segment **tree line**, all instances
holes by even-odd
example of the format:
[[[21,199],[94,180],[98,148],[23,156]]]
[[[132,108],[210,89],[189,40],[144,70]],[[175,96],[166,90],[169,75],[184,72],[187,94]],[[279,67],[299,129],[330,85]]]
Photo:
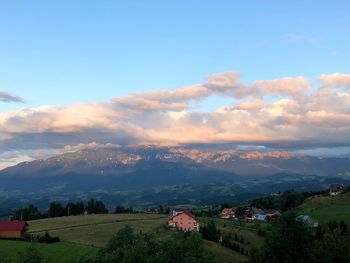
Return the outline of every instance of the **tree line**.
[[[36,206],[32,204],[27,207],[16,210],[13,218],[16,220],[26,220],[24,221],[34,220],[51,217],[60,217],[74,215],[80,215],[85,213],[92,214],[101,214],[108,213],[108,210],[103,202],[91,199],[85,204],[82,202],[68,202],[65,206],[59,203],[54,202],[50,203],[48,210],[44,212],[40,211]]]
[[[40,211],[37,206],[32,204],[27,207],[21,208],[16,210],[13,219],[16,220],[23,220],[27,221],[34,220],[51,217],[59,217],[75,215],[81,215],[85,213],[90,214],[104,214],[109,212],[105,204],[101,201],[90,199],[85,205],[84,202],[70,202],[65,205],[60,204],[62,203],[54,202],[50,203],[49,207],[47,211]],[[125,214],[140,213],[140,210],[134,210],[133,207],[126,207],[121,205],[117,205],[112,213],[119,214]],[[171,211],[169,207],[164,208],[161,204],[158,209],[152,209],[156,212],[160,214],[170,214]]]

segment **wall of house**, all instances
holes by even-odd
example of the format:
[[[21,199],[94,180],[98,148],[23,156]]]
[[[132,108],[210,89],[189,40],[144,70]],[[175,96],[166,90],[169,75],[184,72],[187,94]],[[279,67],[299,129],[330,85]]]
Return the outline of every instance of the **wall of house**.
[[[0,238],[13,238],[20,239],[22,237],[21,232],[20,230],[0,230]]]
[[[185,231],[190,231],[197,230],[197,221],[191,217],[185,214],[180,214],[173,218],[173,221],[176,225],[178,229]]]

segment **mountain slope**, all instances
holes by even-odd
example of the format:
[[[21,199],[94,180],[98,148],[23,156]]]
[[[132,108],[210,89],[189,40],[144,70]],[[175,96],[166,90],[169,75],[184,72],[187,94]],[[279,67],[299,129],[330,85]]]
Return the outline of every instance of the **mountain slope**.
[[[0,171],[0,195],[4,196],[3,201],[15,197],[25,202],[33,200],[37,202],[46,203],[52,200],[64,200],[86,198],[90,196],[98,196],[116,203],[135,204],[142,203],[146,204],[165,201],[172,203],[181,202],[186,203],[213,203],[226,200],[235,201],[243,201],[256,196],[291,189],[302,191],[324,189],[329,183],[344,180],[348,182],[346,177],[350,172],[350,160],[346,158],[320,159],[308,156],[302,156],[284,152],[263,153],[248,151],[222,150],[203,150],[174,147],[127,147],[125,148],[91,149],[67,153],[43,160],[22,163]]]

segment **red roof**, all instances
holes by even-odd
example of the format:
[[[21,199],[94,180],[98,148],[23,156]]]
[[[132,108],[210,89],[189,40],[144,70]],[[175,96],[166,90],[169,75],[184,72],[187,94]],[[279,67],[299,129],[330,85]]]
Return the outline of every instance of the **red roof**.
[[[0,231],[11,231],[18,230],[22,231],[28,225],[26,221],[0,221]]]
[[[171,219],[181,215],[184,214],[188,216],[197,221],[197,218],[193,215],[187,210],[184,210],[186,211],[180,212],[176,215],[171,217]]]

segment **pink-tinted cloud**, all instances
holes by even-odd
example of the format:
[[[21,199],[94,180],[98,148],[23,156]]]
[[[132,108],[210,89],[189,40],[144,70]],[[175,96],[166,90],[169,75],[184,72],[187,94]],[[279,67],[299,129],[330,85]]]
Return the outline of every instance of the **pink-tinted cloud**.
[[[322,143],[347,145],[350,141],[350,114],[349,110],[350,100],[350,74],[332,74],[319,76],[322,87],[313,86],[313,82],[302,76],[281,78],[270,80],[259,80],[252,83],[241,82],[239,73],[230,72],[211,76],[202,84],[197,84],[172,90],[159,90],[148,92],[130,94],[124,97],[115,98],[108,102],[74,104],[66,106],[44,106],[33,109],[24,109],[0,114],[0,149],[8,150],[47,149],[75,150],[92,147],[108,147],[108,145],[135,145],[139,144],[174,145],[194,143],[225,143],[230,142],[263,144],[272,142],[297,143],[304,145]],[[232,97],[232,103],[221,107],[211,112],[202,112],[193,106],[205,102],[204,99],[213,95],[228,97]]]

